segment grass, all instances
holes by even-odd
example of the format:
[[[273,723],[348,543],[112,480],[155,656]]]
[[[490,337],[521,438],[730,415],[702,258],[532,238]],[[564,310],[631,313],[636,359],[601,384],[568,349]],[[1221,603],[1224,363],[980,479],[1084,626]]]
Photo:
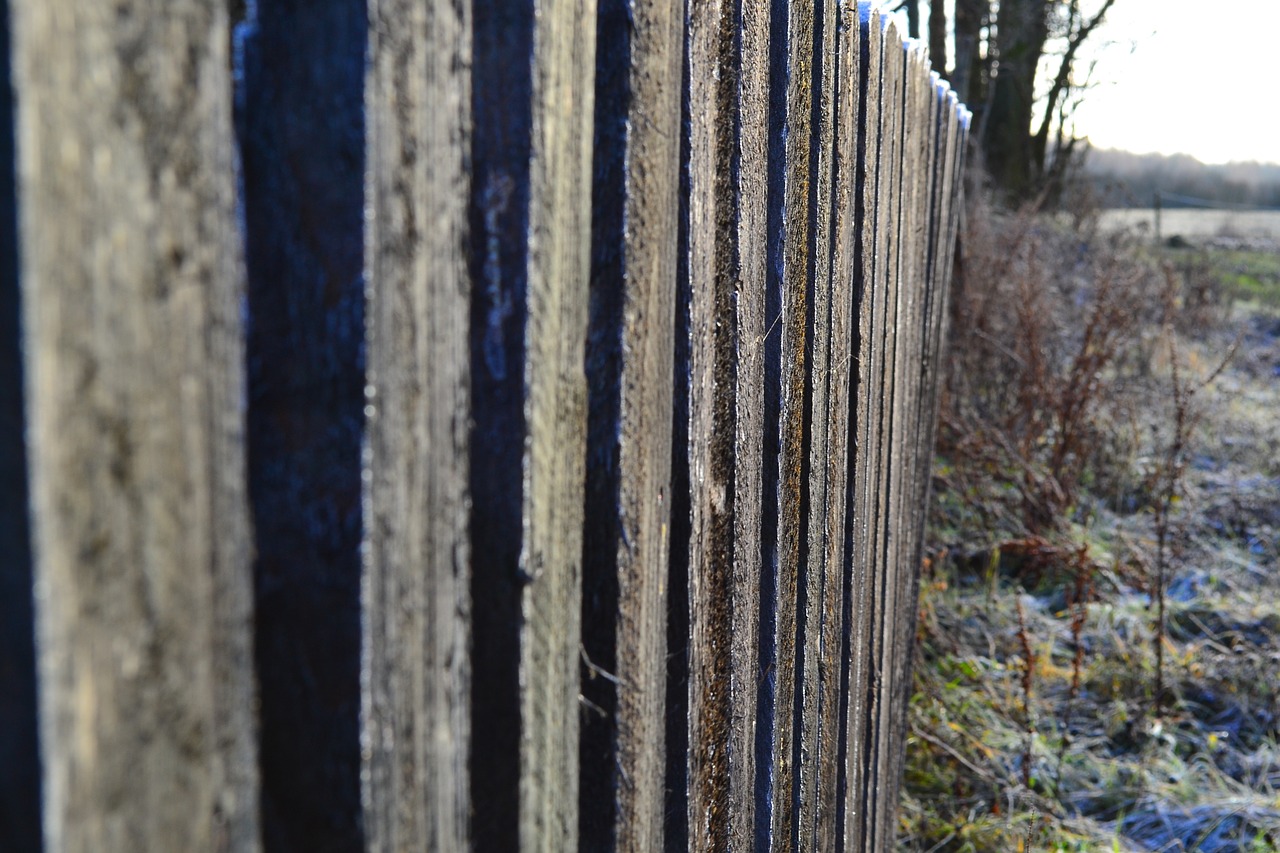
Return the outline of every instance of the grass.
[[[1152,251],[1121,242],[1089,244],[1094,255],[1112,251],[1149,270],[1150,280],[1124,272],[1125,282],[1164,280],[1178,286],[1149,292],[1164,308],[1125,303],[1125,336],[1082,403],[1053,392],[1068,386],[1052,372],[1078,362],[1071,308],[1088,309],[1091,282],[1104,260],[1073,268],[1059,259],[1086,236],[1046,232],[1028,254],[1063,274],[1020,266],[1008,234],[1030,230],[1017,220],[986,227],[999,233],[966,234],[971,260],[968,298],[990,313],[1012,300],[974,292],[974,278],[1010,293],[1059,294],[1061,301],[1037,303],[1050,322],[1034,332],[1044,354],[1033,376],[1020,322],[986,318],[982,333],[997,340],[990,352],[973,352],[983,341],[961,335],[956,370],[992,378],[993,388],[953,382],[944,410],[923,580],[899,847],[919,851],[1280,851],[1280,563],[1280,259],[1280,251],[1216,247]],[[1166,583],[1155,585],[1156,521],[1173,420],[1169,377],[1172,358],[1193,395],[1199,427],[1180,457],[1181,473],[1169,500]],[[1023,408],[1069,405],[1083,436],[1054,480],[1050,465],[1062,418]],[[1163,630],[1157,630],[1155,600],[1163,589],[1167,611]],[[1210,384],[1201,386],[1234,347],[1238,354]],[[1157,666],[1163,670],[1164,701],[1156,702]]]

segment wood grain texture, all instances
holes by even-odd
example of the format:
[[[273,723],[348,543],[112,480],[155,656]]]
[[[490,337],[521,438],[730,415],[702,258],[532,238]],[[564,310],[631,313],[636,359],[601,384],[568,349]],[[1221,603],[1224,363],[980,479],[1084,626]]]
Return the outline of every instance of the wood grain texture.
[[[583,579],[583,643],[580,829],[581,847],[647,853],[663,846],[666,632],[671,485],[674,330],[680,154],[680,98],[684,6],[668,1],[603,0],[599,6],[592,227],[591,312],[586,356],[589,402]]]
[[[855,272],[861,139],[858,124],[862,77],[859,16],[855,7],[840,7],[835,40],[833,141],[832,256],[830,271],[831,308],[831,338],[826,458],[817,462],[827,468],[827,497],[822,534],[825,570],[823,575],[819,656],[819,723],[814,850],[835,851],[841,829],[840,787],[843,781],[842,708],[848,687],[845,672],[847,621],[853,566],[849,549],[848,495],[852,463],[853,395],[856,381],[855,346],[858,277]]]
[[[689,666],[688,699],[688,845],[690,850],[724,850],[729,840],[729,775],[731,634],[736,602],[732,599],[734,506],[735,385],[733,291],[737,247],[732,177],[738,62],[734,54],[735,10],[732,2],[691,3],[688,9],[688,200],[686,205],[688,316],[688,466],[690,487],[688,560]]]
[[[764,480],[766,342],[772,330],[765,326],[768,279],[769,100],[771,40],[769,9],[764,3],[741,3],[736,166],[738,218],[736,231],[738,259],[736,282],[736,385],[734,485],[734,550],[733,554],[729,765],[728,850],[748,850],[754,844],[757,810],[757,761],[758,695],[762,681],[760,640]]]
[[[520,642],[520,725],[519,841],[521,851],[559,851],[577,848],[579,688],[582,535],[587,393],[583,370],[590,261],[590,180],[595,54],[595,0],[542,0],[536,5],[531,90],[528,233],[528,316],[525,330],[526,440],[522,480],[523,539],[519,563],[525,582],[521,602],[523,630]]]
[[[798,752],[800,759],[796,824],[796,850],[815,850],[819,800],[818,777],[821,722],[821,660],[825,578],[828,570],[826,536],[829,497],[828,480],[833,290],[831,284],[835,121],[838,88],[835,76],[838,30],[838,2],[816,0],[814,12],[812,82],[810,206],[811,278],[807,308],[806,355],[809,367],[805,396],[806,471],[798,650]]]
[[[259,845],[251,634],[250,544],[244,480],[243,265],[236,225],[228,20],[225,4],[195,0],[134,0],[108,6],[43,0],[12,4],[18,109],[22,279],[37,580],[37,606],[46,846],[50,851],[254,851]]]
[[[884,289],[880,282],[884,264],[880,210],[882,169],[882,108],[884,33],[881,15],[867,3],[859,3],[859,47],[864,69],[859,105],[859,131],[862,138],[857,205],[855,269],[857,284],[856,384],[853,403],[853,457],[848,501],[850,562],[848,618],[844,676],[847,686],[844,713],[843,850],[861,850],[865,825],[873,615],[874,572],[877,564],[871,551],[875,508],[875,450],[873,424],[879,424],[880,356],[878,341],[881,325],[876,315]]]
[[[888,785],[881,772],[887,759],[890,714],[887,691],[893,651],[890,638],[895,601],[894,573],[890,570],[891,478],[898,298],[901,279],[903,78],[905,54],[896,23],[885,20],[881,92],[882,173],[878,190],[876,250],[881,262],[875,284],[879,291],[874,307],[873,336],[877,367],[870,390],[874,403],[869,444],[873,456],[869,481],[872,491],[870,553],[872,575],[870,667],[868,673],[869,716],[864,843],[868,849],[879,849]]]
[[[470,740],[470,547],[467,536],[470,393],[468,207],[471,182],[468,173],[470,50],[468,5],[377,0],[371,4],[370,60],[367,71],[368,173],[365,244],[368,321],[367,451],[366,492],[367,533],[364,571],[363,822],[369,851],[462,850],[469,846],[468,751]]]
[[[766,321],[770,328],[776,322],[777,347],[766,345],[766,394],[766,430],[765,525],[776,524],[764,543],[765,571],[772,573],[772,585],[763,588],[774,599],[761,618],[772,622],[762,641],[762,667],[771,671],[764,681],[759,714],[767,727],[765,744],[758,745],[759,761],[757,786],[765,785],[769,807],[767,822],[767,846],[778,853],[794,850],[798,839],[798,788],[797,671],[801,653],[800,614],[805,552],[804,507],[807,463],[805,393],[809,378],[808,314],[813,278],[811,235],[812,201],[810,194],[813,121],[814,0],[780,0],[774,11],[775,37],[772,47],[772,118],[770,162],[770,270],[772,275]]]

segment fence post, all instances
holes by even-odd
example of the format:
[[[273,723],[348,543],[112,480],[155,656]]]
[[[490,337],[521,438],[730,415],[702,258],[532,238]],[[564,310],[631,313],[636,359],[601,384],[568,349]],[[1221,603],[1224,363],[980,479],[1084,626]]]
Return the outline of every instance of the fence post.
[[[601,0],[597,32],[590,314],[586,361],[589,396],[582,608],[583,631],[580,843],[583,849],[646,852],[662,848],[665,774],[666,627],[670,538],[673,373],[680,145],[680,91],[684,5],[670,0]]]
[[[370,45],[366,89],[368,183],[365,255],[368,302],[368,384],[366,394],[366,537],[363,658],[364,824],[369,851],[467,849],[470,807],[467,764],[470,745],[470,548],[468,534],[469,322],[471,281],[468,252],[470,103],[470,3],[375,0],[370,5]]]
[[[581,636],[581,580],[587,391],[584,370],[590,260],[590,209],[596,14],[595,0],[479,0],[473,6],[471,273],[471,380],[473,423],[470,453],[473,631],[473,739],[470,764],[476,850],[559,850],[577,847]]]
[[[13,4],[21,213],[21,267],[29,397],[28,435],[33,499],[46,844],[51,851],[252,851],[258,849],[258,792],[254,742],[249,531],[244,486],[242,323],[243,272],[235,219],[228,19],[225,4],[198,0],[130,0],[108,6],[68,0],[22,0]]]

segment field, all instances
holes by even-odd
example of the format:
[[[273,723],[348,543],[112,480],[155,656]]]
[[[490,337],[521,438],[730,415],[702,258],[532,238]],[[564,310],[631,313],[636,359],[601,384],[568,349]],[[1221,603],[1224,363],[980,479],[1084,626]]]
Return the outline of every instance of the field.
[[[1249,211],[1182,209],[1163,209],[1160,213],[1160,235],[1163,240],[1178,235],[1191,241],[1213,237],[1280,240],[1280,211]],[[1113,209],[1102,212],[1101,223],[1104,230],[1126,229],[1152,234],[1155,229],[1156,215],[1154,209]]]
[[[1163,225],[1166,240],[1175,224],[1185,239],[1157,245],[1139,229],[1118,234],[1116,211],[1105,214],[1102,233],[1054,231],[1038,221],[998,221],[969,233],[971,274],[952,342],[960,380],[951,381],[935,469],[930,536],[923,586],[899,849],[925,851],[1278,851],[1280,844],[1280,417],[1280,216],[1178,210]]]

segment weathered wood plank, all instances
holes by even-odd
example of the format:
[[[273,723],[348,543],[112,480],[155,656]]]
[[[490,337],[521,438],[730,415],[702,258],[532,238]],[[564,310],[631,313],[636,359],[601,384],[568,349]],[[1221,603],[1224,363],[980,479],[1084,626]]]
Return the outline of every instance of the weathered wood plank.
[[[771,574],[761,593],[772,598],[772,613],[765,603],[761,667],[766,671],[759,711],[764,743],[758,743],[758,756],[768,764],[758,767],[757,787],[767,792],[769,810],[766,824],[768,848],[783,853],[796,849],[798,823],[797,663],[801,655],[799,621],[804,554],[804,503],[806,480],[805,393],[809,377],[808,344],[808,307],[811,296],[813,269],[810,241],[812,212],[810,192],[813,118],[814,0],[780,0],[773,17],[778,24],[772,46],[770,186],[770,279],[766,323],[777,331],[766,333],[766,445],[764,571]]]
[[[856,380],[855,354],[857,277],[855,273],[861,136],[857,127],[863,77],[859,15],[855,7],[840,7],[838,36],[834,39],[836,99],[833,139],[834,194],[832,199],[831,336],[827,456],[818,463],[827,467],[827,508],[823,522],[824,564],[819,662],[820,693],[815,842],[814,850],[835,851],[841,829],[840,786],[842,782],[842,707],[848,687],[844,677],[849,586],[853,568],[848,545],[848,496],[852,463],[853,393]]]
[[[688,307],[688,468],[691,487],[688,555],[689,671],[688,696],[688,846],[690,850],[726,850],[730,814],[731,648],[736,603],[733,594],[736,405],[733,294],[737,256],[736,209],[732,176],[736,132],[738,61],[735,48],[736,13],[733,3],[713,0],[688,7],[688,199],[686,207]]]
[[[587,394],[584,367],[590,260],[590,208],[596,13],[594,0],[546,0],[512,3],[483,0],[473,5],[472,274],[471,334],[473,414],[471,441],[473,650],[471,778],[472,825],[476,850],[559,850],[576,848],[578,835],[579,692],[582,535]]]
[[[674,345],[683,5],[666,0],[602,0],[598,13],[590,323],[586,355],[589,401],[583,585],[584,706],[581,754],[580,841],[583,848],[648,853],[662,847],[664,795],[664,721]]]
[[[8,2],[0,2],[0,698],[0,810],[0,849],[38,852],[42,849],[40,788],[41,782],[38,741],[33,575],[25,437],[26,406],[23,389],[23,361],[21,349],[16,186]]]
[[[369,215],[365,227],[368,335],[367,431],[364,684],[364,823],[369,851],[466,850],[469,839],[470,664],[468,650],[471,602],[468,527],[469,319],[471,282],[467,257],[470,178],[467,168],[471,106],[469,98],[471,53],[469,4],[373,0],[366,88]]]
[[[759,689],[765,678],[760,664],[762,549],[764,483],[766,339],[772,330],[766,327],[766,297],[769,277],[768,266],[769,115],[771,38],[769,6],[763,3],[741,3],[740,8],[740,66],[738,86],[737,194],[738,216],[736,235],[738,257],[736,303],[736,395],[734,465],[734,549],[733,553],[729,767],[728,850],[751,850],[755,840],[757,808],[757,738]]]
[[[110,6],[41,0],[12,4],[18,110],[22,280],[36,563],[46,844],[52,851],[257,850],[259,832],[252,665],[250,545],[244,478],[242,295],[244,276],[236,225],[228,18],[225,4],[187,0],[128,0]]]
[[[240,144],[249,323],[246,342],[248,375],[247,452],[255,559],[255,658],[259,689],[259,726],[264,843],[276,851],[357,850],[363,846],[360,785],[360,611],[361,471],[364,395],[364,289],[363,282],[365,1],[327,0],[309,4],[258,2],[237,32],[236,123]]]
[[[870,560],[873,568],[871,667],[869,671],[869,723],[866,790],[866,849],[878,850],[888,784],[882,773],[889,754],[888,738],[892,711],[888,693],[892,659],[892,616],[895,611],[895,587],[889,561],[892,514],[892,459],[898,303],[901,278],[903,119],[903,85],[905,50],[895,22],[889,19],[884,27],[881,130],[884,141],[877,227],[877,251],[884,263],[875,283],[881,290],[875,308],[873,347],[877,347],[878,369],[871,385],[877,411],[871,426],[873,510]]]
[[[878,343],[882,322],[876,317],[884,289],[880,284],[884,263],[880,217],[881,183],[887,179],[882,157],[884,28],[879,12],[868,3],[859,3],[859,49],[864,72],[859,88],[859,133],[861,140],[855,222],[856,330],[856,375],[852,408],[853,457],[848,499],[850,568],[848,579],[844,679],[846,696],[842,724],[844,731],[843,850],[861,850],[865,826],[870,689],[875,561],[872,556],[875,503],[875,450],[873,425],[878,424],[880,355]]]
[[[825,578],[828,570],[826,534],[829,499],[828,480],[833,291],[831,282],[835,128],[838,87],[835,77],[838,48],[839,2],[815,0],[812,40],[815,53],[812,66],[812,118],[810,195],[812,255],[806,325],[806,357],[809,367],[805,396],[805,497],[800,600],[797,673],[799,724],[796,734],[799,750],[796,850],[815,850],[819,802],[818,771],[821,745],[822,641]]]
[[[886,633],[889,655],[884,690],[889,711],[884,739],[885,752],[880,770],[884,789],[876,834],[881,844],[889,844],[894,836],[898,787],[897,772],[904,743],[907,672],[914,628],[915,552],[916,492],[913,478],[919,449],[916,445],[916,412],[920,395],[921,324],[918,316],[922,302],[925,217],[927,210],[924,155],[927,144],[928,119],[922,111],[926,106],[927,66],[922,47],[909,41],[904,52],[903,198],[901,278],[896,325],[897,335],[894,404],[891,441],[890,528],[885,568],[892,601],[887,607],[892,629]]]
[[[560,851],[577,847],[579,688],[582,537],[587,393],[583,371],[590,261],[590,210],[596,7],[594,0],[540,0],[535,4],[531,96],[528,231],[528,317],[524,335],[527,349],[525,410],[527,435],[522,478],[523,540],[519,566],[525,580],[521,604],[523,631],[520,644],[520,717],[519,849],[526,851]]]

